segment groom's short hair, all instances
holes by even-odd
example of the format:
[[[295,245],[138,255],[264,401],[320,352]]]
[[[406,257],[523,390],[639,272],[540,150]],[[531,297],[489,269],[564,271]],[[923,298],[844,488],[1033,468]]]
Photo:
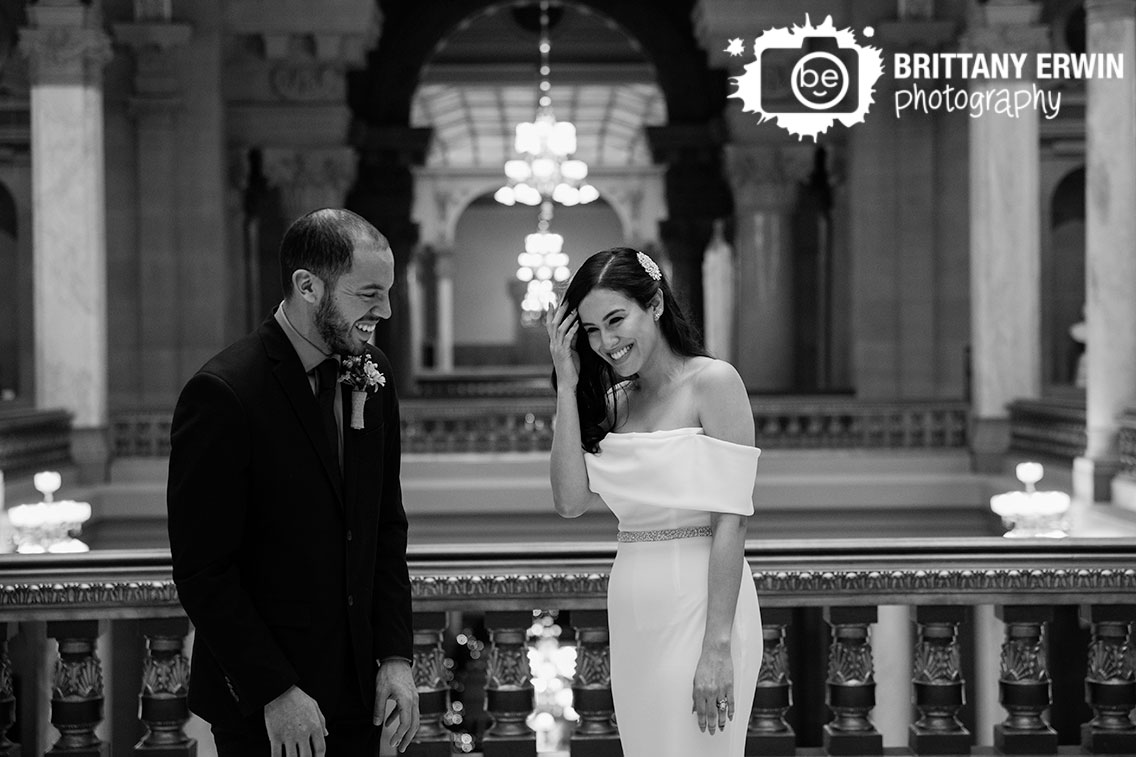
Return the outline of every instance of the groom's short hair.
[[[336,208],[324,208],[310,212],[293,222],[286,232],[280,246],[281,281],[285,298],[289,298],[293,291],[292,274],[299,269],[307,270],[319,277],[330,288],[352,266],[352,254],[356,244],[372,242],[382,249],[389,249],[389,241],[371,223],[352,211]]]

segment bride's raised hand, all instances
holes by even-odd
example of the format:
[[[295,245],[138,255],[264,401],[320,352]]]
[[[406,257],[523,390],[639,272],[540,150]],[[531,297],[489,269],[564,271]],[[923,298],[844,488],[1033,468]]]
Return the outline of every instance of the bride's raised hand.
[[[575,347],[575,339],[580,324],[575,310],[567,311],[567,305],[562,302],[555,311],[546,311],[545,322],[550,342],[549,346],[558,385],[562,387],[573,388],[579,380],[580,359]]]

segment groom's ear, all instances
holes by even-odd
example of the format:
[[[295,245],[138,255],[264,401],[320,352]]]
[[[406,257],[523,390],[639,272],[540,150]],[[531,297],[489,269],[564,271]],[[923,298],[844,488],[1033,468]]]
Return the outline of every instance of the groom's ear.
[[[317,305],[322,296],[323,283],[321,279],[310,271],[301,268],[296,270],[292,274],[292,279],[293,289],[299,296],[310,304]]]

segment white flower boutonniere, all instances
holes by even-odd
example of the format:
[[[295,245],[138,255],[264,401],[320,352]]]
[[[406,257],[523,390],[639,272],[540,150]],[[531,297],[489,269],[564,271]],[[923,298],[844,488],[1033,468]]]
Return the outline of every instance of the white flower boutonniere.
[[[378,369],[369,354],[345,356],[341,362],[339,381],[352,389],[352,404],[351,429],[364,429],[363,411],[365,402],[369,395],[377,392],[379,387],[385,386],[386,382],[385,376]]]

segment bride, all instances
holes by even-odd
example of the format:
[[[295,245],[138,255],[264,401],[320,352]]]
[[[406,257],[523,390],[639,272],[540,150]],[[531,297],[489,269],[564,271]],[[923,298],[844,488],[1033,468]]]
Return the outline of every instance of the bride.
[[[753,512],[752,495],[759,451],[754,446],[754,423],[746,389],[732,365],[707,355],[657,264],[646,254],[627,248],[613,248],[593,254],[575,274],[558,309],[546,319],[557,394],[557,418],[550,466],[555,508],[562,517],[577,517],[592,506],[608,506],[619,519],[618,547],[608,584],[612,690],[623,751],[628,757],[742,757],[762,652],[761,622],[755,587],[743,553],[747,518]]]

